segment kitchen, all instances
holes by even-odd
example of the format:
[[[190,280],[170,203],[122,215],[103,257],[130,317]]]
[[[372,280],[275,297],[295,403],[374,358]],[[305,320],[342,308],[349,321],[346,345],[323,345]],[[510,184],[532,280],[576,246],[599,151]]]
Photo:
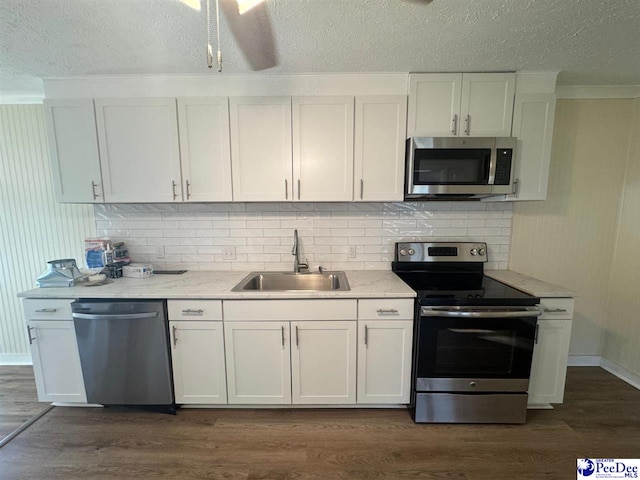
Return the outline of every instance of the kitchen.
[[[100,203],[81,212],[84,206],[66,205],[54,207],[77,209],[75,227],[89,216],[87,230],[77,236],[76,242],[94,234],[125,240],[137,262],[153,263],[156,268],[185,268],[189,270],[220,271],[291,270],[292,230],[299,229],[302,254],[315,270],[319,264],[333,271],[389,270],[394,254],[394,243],[405,239],[486,241],[489,251],[488,271],[508,268],[577,292],[570,354],[583,364],[620,366],[630,373],[637,372],[637,325],[631,321],[636,300],[628,291],[635,273],[632,246],[635,233],[634,180],[637,149],[629,142],[637,128],[637,90],[626,88],[571,87],[562,85],[555,88],[558,99],[547,200],[539,202],[299,202],[280,200],[263,203],[228,202],[218,203]],[[408,95],[407,74],[322,75],[322,89],[295,76],[285,77],[286,89],[278,85],[277,77],[262,95]],[[184,96],[186,79],[177,79],[175,86],[159,86],[150,79],[82,79],[51,80],[48,97],[113,98],[120,91],[132,96]],[[228,97],[257,95],[255,86],[238,84],[238,76],[209,77],[206,85],[189,84],[188,96],[207,95],[208,87],[228,83],[223,90]],[[44,141],[44,113],[28,110],[41,107],[19,107],[27,113],[13,109],[16,125],[23,131],[33,130]],[[40,254],[19,291],[30,289],[50,258],[60,258],[61,250]],[[15,317],[20,329],[16,352],[28,352],[23,313],[19,304]],[[521,70],[520,68],[475,68],[471,71]],[[79,259],[83,257],[77,246],[65,251]],[[360,192],[357,180],[351,183],[355,199]],[[411,66],[401,71],[434,71]],[[288,186],[290,196],[297,187],[292,178]],[[470,71],[449,67],[440,71]],[[21,123],[30,115],[32,123]],[[14,199],[24,199],[22,191]]]

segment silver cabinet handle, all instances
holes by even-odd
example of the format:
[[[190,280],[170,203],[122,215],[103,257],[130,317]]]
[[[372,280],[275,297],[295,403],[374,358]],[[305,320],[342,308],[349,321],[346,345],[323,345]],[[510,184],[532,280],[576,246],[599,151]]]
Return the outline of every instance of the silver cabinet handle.
[[[566,313],[567,311],[567,309],[558,308],[554,309],[550,309],[544,308],[544,313]]]
[[[534,343],[537,344],[538,344],[538,340],[539,326],[540,325],[536,324],[535,334]]]
[[[187,179],[186,182],[186,197],[188,201],[190,197],[191,196],[190,189],[190,183]],[[174,198],[175,200],[175,195]]]
[[[204,311],[203,309],[185,309],[181,311],[183,312],[182,313],[186,315],[201,315],[205,312]]]
[[[177,328],[174,324],[174,326],[172,326],[173,339],[173,343],[174,347],[176,346],[177,342]]]
[[[470,116],[468,113],[465,119],[465,129],[464,131],[465,135],[469,136],[470,134]]]
[[[91,182],[92,188],[93,199],[95,200],[100,196],[97,192],[96,194],[96,188],[98,185],[93,181]]]
[[[516,178],[513,183],[513,187],[512,192],[517,198],[519,192],[520,186],[520,182],[519,178]]]
[[[378,314],[383,315],[388,314],[393,315],[398,313],[398,310],[396,309],[390,308],[392,309],[378,309],[377,312]]]
[[[298,200],[300,200],[301,196],[300,188],[301,182],[299,178],[297,181],[298,190],[297,194],[298,198]]]
[[[29,343],[31,346],[33,342],[36,338],[37,337],[32,337],[31,332],[32,328],[33,330],[34,328],[30,326],[27,326],[28,331],[28,335]]]
[[[457,130],[457,123],[458,115],[456,114],[453,115],[452,124],[452,128],[451,132],[454,136],[456,134]]]
[[[366,324],[364,327],[365,328],[364,333],[364,342],[365,346],[368,346],[368,328]]]
[[[363,199],[364,187],[364,182],[362,178],[360,181],[360,199]]]
[[[34,311],[37,313],[54,313],[58,310],[55,308],[42,308],[44,309],[38,309]]]
[[[285,327],[283,326],[281,326],[281,332],[282,346],[284,349],[285,343]]]
[[[175,181],[172,181],[172,190],[173,200],[176,200],[177,196],[176,190],[176,186],[177,186]]]
[[[286,179],[284,179],[285,185],[285,200],[288,200],[288,180]]]
[[[298,328],[297,324],[295,328],[296,336],[296,346],[300,345],[299,344],[299,337]]]

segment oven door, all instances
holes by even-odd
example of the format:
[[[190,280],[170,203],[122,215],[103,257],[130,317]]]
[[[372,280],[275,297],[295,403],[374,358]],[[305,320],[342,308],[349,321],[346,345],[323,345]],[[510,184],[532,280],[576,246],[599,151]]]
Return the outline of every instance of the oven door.
[[[421,307],[416,342],[416,392],[527,392],[539,308],[534,307]]]

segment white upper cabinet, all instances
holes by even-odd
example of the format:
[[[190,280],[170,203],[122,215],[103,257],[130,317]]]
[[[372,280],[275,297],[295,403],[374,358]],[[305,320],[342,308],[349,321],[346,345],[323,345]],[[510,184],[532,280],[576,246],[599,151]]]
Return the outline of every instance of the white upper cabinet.
[[[404,193],[404,176],[407,100],[406,96],[356,96],[355,105],[354,200],[359,201],[402,201]]]
[[[350,96],[318,96],[316,97],[293,97],[293,154],[294,200],[307,201],[353,201],[353,158],[354,98]]]
[[[179,122],[181,167],[183,187],[183,197],[185,201],[202,202],[232,201],[232,191],[229,118],[228,97],[185,97],[178,99],[178,118]]]
[[[238,201],[283,201],[292,199],[292,151],[291,128],[291,97],[236,97],[230,99],[231,143],[233,186],[233,200]]]
[[[513,178],[517,179],[516,191],[515,195],[507,195],[506,200],[542,200],[546,199],[551,155],[551,149],[555,115],[556,95],[552,93],[543,93],[539,94],[517,94],[515,100],[513,130],[513,136],[518,138],[515,167]]]
[[[44,109],[49,147],[56,198],[58,202],[85,203],[104,202],[93,101],[92,99],[61,99],[57,100],[44,100]]]
[[[99,144],[105,200],[109,202],[173,202],[182,200],[176,102],[174,98],[114,98],[95,100]]]
[[[410,74],[410,92],[407,136],[429,136],[438,137],[461,136],[488,137],[507,137],[511,135],[511,127],[516,75],[512,73],[460,74]]]
[[[407,128],[407,136],[425,136],[442,137],[457,136],[459,129],[460,104],[462,89],[462,74],[458,73],[451,74],[410,74],[410,91]]]

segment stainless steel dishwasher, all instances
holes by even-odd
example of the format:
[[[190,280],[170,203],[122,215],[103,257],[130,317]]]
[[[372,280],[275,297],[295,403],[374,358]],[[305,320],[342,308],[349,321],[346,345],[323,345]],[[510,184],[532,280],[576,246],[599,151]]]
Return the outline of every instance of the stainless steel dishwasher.
[[[156,300],[119,300],[81,299],[72,303],[72,311],[88,403],[108,405],[129,405],[157,407],[161,410],[175,413],[168,331],[168,322],[165,302]]]

